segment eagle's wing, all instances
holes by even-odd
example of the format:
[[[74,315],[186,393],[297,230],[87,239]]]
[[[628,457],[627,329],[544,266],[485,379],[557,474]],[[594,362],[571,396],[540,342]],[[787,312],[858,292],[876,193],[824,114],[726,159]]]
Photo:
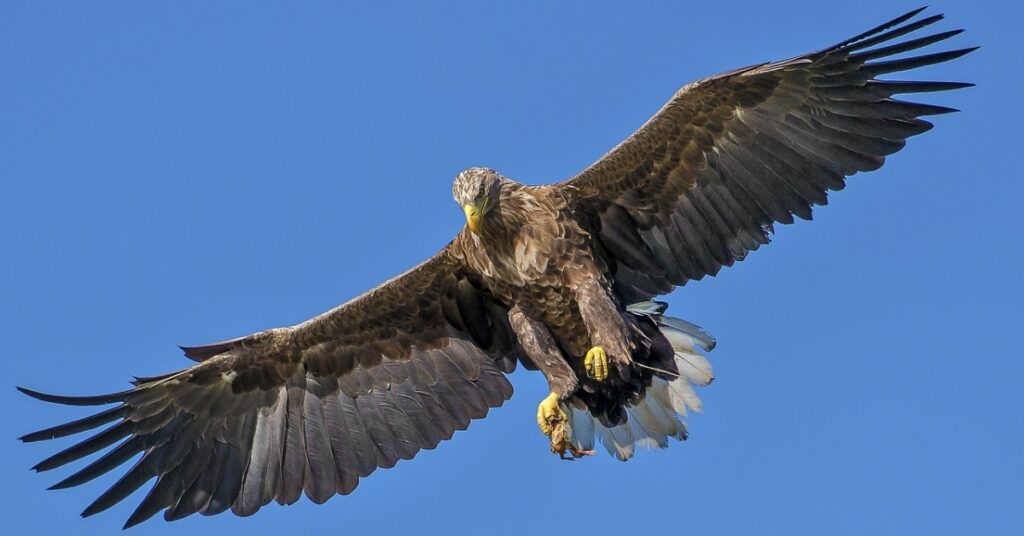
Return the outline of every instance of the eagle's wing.
[[[37,464],[36,471],[50,470],[117,444],[94,462],[55,485],[54,489],[79,485],[112,470],[141,453],[139,461],[82,513],[87,516],[109,508],[155,477],[157,481],[125,526],[137,524],[164,508],[166,519],[177,519],[194,513],[215,514],[230,508],[238,515],[250,515],[273,499],[285,504],[295,502],[303,492],[316,503],[353,491],[359,478],[413,456],[422,448],[431,449],[509,398],[513,390],[503,373],[514,369],[517,347],[503,306],[477,286],[447,249],[421,265],[342,306],[296,326],[262,332],[209,346],[185,348],[186,354],[200,363],[178,372],[154,378],[139,378],[132,389],[108,395],[79,397],[49,395],[21,389],[35,398],[64,405],[115,405],[90,417],[23,436],[24,441],[53,439],[111,424],[108,428]]]
[[[964,49],[895,59],[889,58],[960,34],[960,29],[903,41],[889,42],[941,20],[941,14],[910,22],[920,9],[829,48],[782,61],[731,71],[685,86],[638,131],[576,177],[558,185],[577,218],[598,235],[614,268],[616,287],[626,300],[639,301],[670,291],[672,287],[713,274],[766,243],[774,222],[791,223],[794,216],[810,220],[812,206],[826,204],[828,191],[843,189],[845,176],[881,167],[885,156],[901,149],[907,138],[932,128],[921,116],[946,113],[953,109],[893,99],[892,95],[947,90],[971,85],[959,83],[879,80],[875,77],[955,59],[974,49]]]

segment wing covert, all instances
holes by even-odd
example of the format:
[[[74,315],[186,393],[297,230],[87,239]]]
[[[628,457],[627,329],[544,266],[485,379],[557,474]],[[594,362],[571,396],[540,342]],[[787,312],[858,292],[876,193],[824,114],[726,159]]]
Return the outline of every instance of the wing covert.
[[[827,192],[843,189],[847,175],[880,168],[886,156],[903,148],[906,138],[929,130],[932,125],[919,117],[956,111],[945,107],[897,100],[893,95],[950,90],[972,85],[964,83],[878,80],[878,76],[951,60],[974,50],[966,49],[889,59],[960,34],[960,29],[887,44],[942,19],[939,14],[911,22],[919,9],[829,48],[782,61],[738,69],[685,86],[639,130],[576,177],[560,185],[579,219],[599,236],[614,269],[617,289],[628,301],[643,301],[689,281],[715,274],[767,242],[774,224],[811,218],[811,207],[827,204]]]
[[[238,515],[250,515],[272,500],[289,505],[304,494],[317,503],[353,491],[359,480],[380,467],[390,467],[424,449],[431,449],[508,399],[513,391],[504,374],[513,369],[518,351],[503,305],[478,286],[446,249],[420,266],[335,309],[293,327],[271,330],[216,344],[183,349],[198,365],[167,375],[137,379],[133,388],[115,394],[86,397],[55,396],[18,388],[32,397],[64,405],[115,405],[92,416],[23,436],[24,442],[52,439],[109,426],[34,466],[37,471],[50,470],[105,450],[101,456],[52,487],[57,489],[80,485],[119,467],[141,453],[137,462],[109,489],[84,510],[83,517],[105,510],[153,479],[157,481],[124,526],[135,525],[164,509],[168,521],[198,512],[208,516],[230,509]]]

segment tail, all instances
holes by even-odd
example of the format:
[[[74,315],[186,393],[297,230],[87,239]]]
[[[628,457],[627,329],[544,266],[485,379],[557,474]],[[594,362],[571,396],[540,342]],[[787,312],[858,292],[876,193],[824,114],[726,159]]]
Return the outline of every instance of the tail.
[[[662,315],[667,308],[667,303],[650,301],[629,305],[627,312],[640,316],[646,316],[655,322],[661,333],[672,346],[678,375],[668,371],[655,370],[655,375],[644,399],[639,403],[626,408],[627,418],[625,423],[610,428],[605,426],[586,409],[563,407],[569,415],[569,441],[579,450],[588,451],[593,449],[596,437],[610,454],[623,461],[633,457],[636,447],[664,449],[668,447],[668,437],[683,441],[688,437],[684,421],[689,412],[702,412],[701,401],[692,387],[709,385],[714,378],[710,362],[697,350],[710,351],[715,347],[716,341],[699,327],[687,321]]]

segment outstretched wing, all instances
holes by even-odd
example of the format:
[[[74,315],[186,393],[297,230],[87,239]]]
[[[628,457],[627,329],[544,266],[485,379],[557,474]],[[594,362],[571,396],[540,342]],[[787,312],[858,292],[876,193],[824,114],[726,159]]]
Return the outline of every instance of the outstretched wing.
[[[64,488],[82,484],[121,465],[142,452],[140,460],[82,513],[86,516],[105,510],[154,478],[154,486],[126,523],[126,527],[139,523],[163,509],[169,521],[195,513],[214,514],[230,508],[238,515],[250,515],[272,500],[288,505],[304,494],[317,503],[354,490],[360,478],[437,445],[509,398],[513,389],[503,374],[515,366],[516,344],[503,306],[478,287],[446,249],[425,263],[342,306],[294,327],[271,330],[214,345],[184,349],[199,364],[166,376],[138,379],[132,389],[113,394],[87,397],[54,396],[23,389],[26,394],[45,401],[71,405],[115,405],[111,408],[86,418],[23,436],[25,442],[63,437],[113,423],[110,427],[37,464],[36,471],[51,470],[117,444],[96,460],[53,487]]]
[[[572,180],[559,184],[578,219],[598,235],[615,270],[616,289],[629,301],[639,301],[670,291],[672,287],[716,273],[767,242],[774,223],[791,223],[795,217],[811,219],[811,206],[827,204],[827,191],[843,189],[845,177],[882,166],[885,156],[900,150],[908,137],[925,132],[933,126],[919,117],[956,111],[948,108],[893,99],[893,95],[948,90],[970,86],[964,83],[880,80],[875,77],[955,59],[974,49],[963,49],[896,59],[884,59],[953,37],[960,29],[888,44],[896,39],[943,19],[941,14],[910,22],[920,9],[822,51],[725,73],[685,86],[638,131]]]

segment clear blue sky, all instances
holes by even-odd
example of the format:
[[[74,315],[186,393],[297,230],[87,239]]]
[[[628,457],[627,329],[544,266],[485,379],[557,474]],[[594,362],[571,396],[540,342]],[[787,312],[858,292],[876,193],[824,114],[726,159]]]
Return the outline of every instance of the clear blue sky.
[[[0,302],[5,382],[0,533],[110,534],[118,530],[144,492],[105,513],[83,521],[77,515],[116,475],[61,493],[43,491],[68,471],[37,475],[27,469],[60,445],[16,443],[22,433],[84,414],[34,401],[15,392],[15,384],[64,393],[106,392],[123,388],[131,374],[150,375],[186,365],[174,344],[203,343],[304,320],[425,259],[449,240],[462,224],[462,213],[450,199],[450,180],[463,167],[485,165],[528,183],[561,180],[580,170],[635,129],[681,85],[705,75],[826,46],[917,6],[917,1],[806,2],[518,3],[516,9],[472,3],[341,7],[341,2],[119,2],[6,2],[0,20]],[[879,172],[858,176],[810,221],[780,228],[773,244],[715,278],[689,285],[668,297],[673,312],[707,327],[721,342],[711,356],[719,379],[702,393],[706,412],[692,420],[690,441],[622,463],[604,455],[574,463],[558,462],[535,427],[533,411],[547,389],[539,374],[515,373],[515,399],[437,449],[364,480],[355,494],[318,505],[269,506],[253,518],[195,516],[171,525],[156,518],[134,531],[140,534],[279,534],[285,531],[534,534],[562,531],[628,534],[995,534],[1024,533],[1024,363],[1020,358],[1022,283],[1021,89],[1024,85],[1017,2],[940,2],[929,11],[948,14],[940,29],[967,28],[950,46],[984,45],[978,53],[914,76],[975,82],[979,87],[933,98],[964,113],[936,118],[937,129],[912,141]]]

